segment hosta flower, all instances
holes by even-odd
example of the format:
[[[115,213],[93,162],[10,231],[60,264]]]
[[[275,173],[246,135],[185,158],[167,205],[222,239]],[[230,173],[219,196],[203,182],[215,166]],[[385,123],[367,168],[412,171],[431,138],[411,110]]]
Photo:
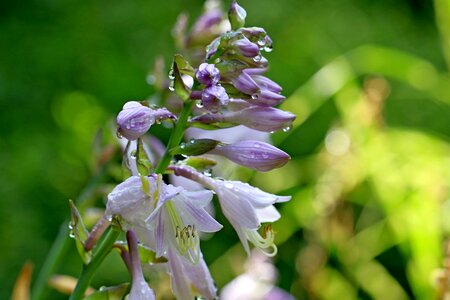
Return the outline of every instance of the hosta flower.
[[[210,86],[205,88],[202,94],[202,103],[206,109],[212,112],[217,112],[219,111],[221,106],[224,105],[228,104],[229,99],[228,94],[227,94],[225,89],[221,86]]]
[[[199,233],[204,232],[214,232],[219,230],[223,227],[207,213],[205,206],[212,200],[212,192],[207,190],[197,191],[187,191],[183,188],[165,184],[160,176],[153,175],[149,177],[132,176],[117,186],[108,196],[106,215],[118,215],[126,222],[125,226],[133,227],[141,241],[155,252],[159,256],[164,256],[169,259],[169,273],[171,274],[173,289],[178,299],[193,299],[193,295],[201,296],[210,299],[214,298],[211,291],[216,291],[213,284],[205,288],[205,282],[213,282],[209,272],[205,270],[206,266],[203,260],[199,243]],[[202,279],[187,285],[193,286],[198,291],[197,295],[192,289],[187,290],[183,286],[187,283],[176,277],[180,270],[189,269],[199,277],[204,275]],[[183,262],[182,267],[176,262]]]
[[[254,140],[246,140],[227,145],[219,146],[207,153],[212,154],[216,154],[224,156],[236,163],[263,172],[284,166],[290,159],[290,156],[285,152],[267,143]]]
[[[258,230],[263,222],[273,222],[279,219],[280,215],[273,205],[274,203],[290,201],[291,197],[274,195],[263,191],[246,183],[238,181],[230,181],[214,179],[197,172],[193,169],[189,167],[177,166],[172,167],[176,175],[182,176],[198,182],[206,187],[215,191],[218,197],[223,212],[237,233],[247,253],[250,251],[248,242],[250,241],[254,246],[260,249],[268,255],[275,255],[277,251],[276,245],[274,243],[274,234],[270,226],[263,228],[263,234],[259,233]]]

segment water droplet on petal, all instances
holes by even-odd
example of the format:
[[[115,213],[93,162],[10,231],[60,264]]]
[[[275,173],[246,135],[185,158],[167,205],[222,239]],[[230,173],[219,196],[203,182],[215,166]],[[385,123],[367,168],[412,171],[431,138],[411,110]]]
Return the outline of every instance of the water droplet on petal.
[[[228,182],[224,184],[225,187],[229,189],[231,189],[235,186],[231,183]]]
[[[202,101],[198,101],[196,104],[196,107],[199,108],[203,108],[204,106]]]
[[[270,52],[274,49],[270,46],[265,46],[263,49],[264,51],[269,53]]]
[[[259,98],[259,94],[257,93],[255,93],[251,95],[251,98],[255,100]]]
[[[266,40],[263,38],[259,40],[258,39],[257,44],[260,46],[264,46],[266,44]]]
[[[260,62],[262,58],[263,57],[259,54],[253,58],[253,61],[256,62]]]

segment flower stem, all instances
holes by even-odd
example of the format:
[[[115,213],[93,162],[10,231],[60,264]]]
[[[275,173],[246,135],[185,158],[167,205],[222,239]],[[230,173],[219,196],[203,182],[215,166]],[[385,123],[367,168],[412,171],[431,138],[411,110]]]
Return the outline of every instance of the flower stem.
[[[177,122],[175,126],[174,130],[171,135],[165,152],[155,170],[155,173],[163,173],[170,163],[173,157],[173,156],[170,152],[171,149],[179,145],[183,137],[185,131],[189,116],[194,105],[194,101],[187,100],[187,102],[184,102],[184,106],[181,112]]]
[[[94,251],[93,257],[90,263],[84,266],[76,287],[69,300],[76,300],[83,299],[85,292],[89,286],[91,280],[94,274],[103,261],[109,253],[113,247],[114,243],[121,232],[110,226],[105,233],[103,238],[97,246]]]

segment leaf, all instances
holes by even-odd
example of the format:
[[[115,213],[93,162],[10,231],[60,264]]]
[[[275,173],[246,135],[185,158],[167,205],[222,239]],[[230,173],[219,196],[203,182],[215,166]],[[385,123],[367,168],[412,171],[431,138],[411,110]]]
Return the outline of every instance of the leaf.
[[[210,139],[193,139],[186,143],[183,143],[176,147],[171,149],[170,151],[172,155],[191,155],[195,156],[203,154],[215,148],[215,147],[221,142],[216,140]]]
[[[184,59],[182,55],[176,54],[174,57],[172,68],[169,75],[172,81],[171,84],[171,89],[179,96],[185,101],[189,99],[190,94],[192,90],[193,78],[195,74],[194,70],[190,64]]]
[[[78,210],[72,200],[69,200],[70,207],[71,211],[71,216],[70,225],[71,233],[70,233],[73,237],[75,241],[77,250],[82,260],[85,264],[89,263],[92,256],[91,251],[86,251],[84,247],[85,240],[86,240],[89,234],[83,222],[80,214]]]
[[[188,165],[194,168],[198,171],[203,171],[211,168],[216,165],[216,161],[213,160],[208,158],[202,157],[189,157],[189,158],[185,160],[186,165]]]
[[[106,287],[104,287],[100,288],[100,290],[93,293],[88,296],[89,297],[84,298],[84,300],[122,300],[126,294],[129,288],[130,283],[124,283],[116,286]]]

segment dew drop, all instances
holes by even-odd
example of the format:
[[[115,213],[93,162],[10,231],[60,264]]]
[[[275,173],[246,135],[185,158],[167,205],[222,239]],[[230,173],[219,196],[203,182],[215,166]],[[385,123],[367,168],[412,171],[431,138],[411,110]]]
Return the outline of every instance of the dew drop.
[[[117,130],[116,133],[117,138],[122,139],[123,137],[119,130]]]
[[[256,62],[260,62],[262,58],[262,57],[259,53],[257,56],[253,57],[253,61]]]
[[[74,237],[75,239],[75,236],[72,230],[71,232],[70,230],[69,237],[73,239]]]
[[[292,127],[290,126],[288,126],[284,128],[281,130],[284,132],[289,132],[290,131]]]
[[[199,108],[203,108],[204,106],[202,101],[198,101],[196,104],[196,107]]]
[[[263,46],[267,43],[266,42],[265,38],[263,38],[259,40],[258,39],[257,43],[259,46]]]
[[[172,68],[169,72],[169,76],[168,76],[170,80],[174,80],[175,78],[174,71]]]
[[[180,148],[183,149],[187,148],[186,147],[186,145],[187,144],[184,143],[180,144]]]
[[[259,98],[259,94],[257,93],[255,93],[251,95],[251,97],[252,99],[257,100]]]
[[[174,83],[171,83],[168,88],[169,88],[169,90],[173,92],[174,91],[175,91],[173,84]]]
[[[254,143],[254,147],[256,148],[260,148],[262,146],[258,143]]]
[[[271,131],[268,133],[272,134],[276,132],[275,131]]]
[[[235,186],[231,183],[228,182],[224,184],[225,187],[229,189],[235,188],[233,187]]]
[[[269,53],[270,52],[274,49],[270,46],[265,46],[263,49],[264,51]]]
[[[220,63],[222,61],[221,58],[216,58],[218,59],[215,59],[214,63],[215,61],[215,65],[216,64]]]
[[[136,159],[136,151],[132,151],[130,154],[131,159]]]

